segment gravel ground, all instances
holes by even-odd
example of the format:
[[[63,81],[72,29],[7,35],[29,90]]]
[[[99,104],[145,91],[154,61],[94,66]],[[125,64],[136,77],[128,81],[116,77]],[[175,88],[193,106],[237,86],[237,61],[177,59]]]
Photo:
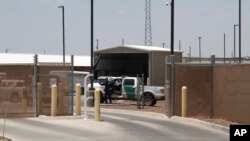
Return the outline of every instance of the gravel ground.
[[[151,112],[161,113],[164,114],[165,108],[165,101],[157,101],[156,105],[154,106],[144,106],[144,109],[138,109],[137,106],[136,101],[126,100],[117,100],[119,101],[114,100],[112,104],[101,104],[101,108],[113,109],[130,110],[138,111]],[[212,123],[221,125],[229,128],[230,124],[239,124],[234,122],[233,122],[222,119],[212,119],[207,117],[201,116],[198,116],[194,117],[190,117],[193,118],[201,120]]]
[[[140,111],[149,112],[164,113],[164,102],[166,101],[157,101],[156,105],[154,106],[144,106],[144,108],[142,109],[138,109],[137,106],[137,101],[127,100],[121,100],[115,101],[116,100],[112,101],[112,104],[101,104],[101,108],[115,109],[130,110]]]

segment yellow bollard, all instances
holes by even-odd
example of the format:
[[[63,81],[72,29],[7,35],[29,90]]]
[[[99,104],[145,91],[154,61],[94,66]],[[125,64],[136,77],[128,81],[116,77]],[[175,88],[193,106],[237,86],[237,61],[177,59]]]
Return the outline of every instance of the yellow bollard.
[[[57,114],[57,85],[52,85],[51,88],[51,116],[56,116]]]
[[[182,88],[182,117],[187,117],[187,88],[188,87],[184,86]]]
[[[151,78],[147,77],[147,86],[150,86],[151,81],[150,83],[150,79]]]
[[[76,95],[75,99],[76,103],[76,116],[80,116],[81,114],[81,85],[80,84],[76,84]]]
[[[100,90],[98,89],[96,90],[95,91],[95,105],[94,103],[95,109],[95,121],[100,121]]]
[[[42,94],[43,96],[42,89],[42,83],[40,82],[37,83],[38,89],[38,97],[39,95],[38,99],[39,103],[38,101],[38,106],[39,114],[41,114],[43,112],[42,107]]]

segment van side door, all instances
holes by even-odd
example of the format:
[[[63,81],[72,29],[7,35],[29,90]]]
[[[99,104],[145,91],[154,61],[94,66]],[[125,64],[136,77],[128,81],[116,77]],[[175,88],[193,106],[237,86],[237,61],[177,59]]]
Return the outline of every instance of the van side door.
[[[135,80],[133,79],[127,78],[129,79],[124,79],[123,84],[123,89],[125,93],[126,94],[128,99],[134,99],[135,97]]]

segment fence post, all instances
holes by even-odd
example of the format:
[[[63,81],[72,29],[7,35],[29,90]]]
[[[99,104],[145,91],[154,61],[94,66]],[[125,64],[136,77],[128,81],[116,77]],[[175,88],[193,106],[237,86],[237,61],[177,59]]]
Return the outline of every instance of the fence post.
[[[52,85],[51,88],[51,116],[56,116],[57,114],[57,86],[56,85]]]
[[[74,106],[74,101],[73,100],[74,96],[73,98],[74,84],[74,76],[73,78],[74,74],[74,55],[71,55],[71,85],[69,86],[71,86],[70,90],[71,96],[71,113],[73,116],[74,112],[73,110]]]
[[[100,90],[98,89],[96,90],[95,91],[95,105],[94,103],[95,109],[95,121],[100,121]]]
[[[40,82],[37,83],[38,87],[38,96],[39,94],[38,103],[38,111],[40,115],[43,111],[42,108],[42,94],[43,96],[42,91],[42,83]]]
[[[211,102],[210,113],[210,118],[213,118],[214,113],[213,108],[214,110],[214,101],[213,103],[214,97],[214,71],[215,63],[216,59],[215,61],[215,55],[212,55],[211,58],[211,99],[210,104]]]
[[[168,74],[169,74],[168,69],[168,62],[169,56],[167,56],[165,62],[165,89],[164,94],[165,92],[165,106],[166,114],[170,119],[171,115],[171,106],[170,102],[171,104],[171,98],[170,100],[171,96],[169,91],[170,85],[169,87]]]
[[[33,104],[35,108],[35,115],[37,118],[38,114],[38,100],[37,89],[38,75],[38,56],[37,53],[34,57],[34,70],[33,85]]]
[[[182,96],[181,100],[182,98],[181,104],[182,102],[182,107],[181,112],[182,110],[181,114],[182,112],[181,116],[183,117],[187,117],[187,105],[188,107],[187,102],[187,88],[188,87],[184,86],[182,88]]]
[[[76,112],[76,116],[80,116],[81,114],[81,85],[80,84],[76,84],[76,95],[75,99],[76,105],[76,111],[75,114]]]
[[[144,109],[144,74],[142,74],[142,109]]]
[[[175,112],[175,104],[174,106],[175,100],[175,57],[174,55],[170,55],[171,69],[171,100],[170,98],[171,102],[171,116],[173,116]]]

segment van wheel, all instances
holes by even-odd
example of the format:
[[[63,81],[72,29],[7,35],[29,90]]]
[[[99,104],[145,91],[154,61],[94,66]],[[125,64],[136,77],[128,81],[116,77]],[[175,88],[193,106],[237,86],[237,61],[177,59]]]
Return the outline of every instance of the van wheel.
[[[10,102],[15,103],[19,101],[19,97],[17,92],[13,92],[11,95]]]
[[[154,97],[151,93],[145,93],[144,96],[144,105],[147,106],[154,106],[156,103],[157,102]]]

